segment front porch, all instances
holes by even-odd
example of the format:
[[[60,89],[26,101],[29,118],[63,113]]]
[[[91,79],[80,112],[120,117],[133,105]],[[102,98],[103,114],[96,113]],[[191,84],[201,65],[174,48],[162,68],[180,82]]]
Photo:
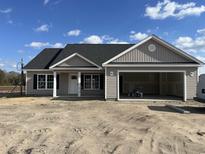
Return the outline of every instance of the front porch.
[[[103,98],[104,96],[104,72],[100,71],[54,71],[53,74],[53,98],[62,97],[67,98],[65,97],[72,98]]]

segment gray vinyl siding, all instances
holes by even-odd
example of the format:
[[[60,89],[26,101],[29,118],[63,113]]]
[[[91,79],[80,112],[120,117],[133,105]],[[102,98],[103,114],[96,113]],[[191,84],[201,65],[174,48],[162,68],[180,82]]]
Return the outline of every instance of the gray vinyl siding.
[[[51,90],[38,90],[33,88],[33,80],[34,74],[53,74],[53,72],[49,72],[45,71],[47,72],[27,72],[26,75],[26,85],[27,95],[31,95],[46,96],[52,96],[53,92],[52,88]]]
[[[117,81],[117,70],[143,70],[141,71],[148,70],[160,70],[169,71],[173,70],[175,71],[180,70],[186,71],[186,75],[187,91],[187,99],[192,99],[195,97],[196,97],[197,77],[197,67],[185,68],[187,67],[173,67],[169,68],[165,67],[157,67],[147,68],[143,67],[137,68],[114,68],[108,67],[106,72],[107,76],[105,79],[107,79],[106,84],[107,82],[107,91],[106,95],[107,99],[117,99],[118,84]],[[193,74],[193,76],[190,75],[191,71]]]
[[[34,89],[33,86],[33,80],[34,74],[53,74],[53,72],[27,72],[26,77],[27,75],[26,83],[27,95],[47,96],[52,96],[53,94],[53,90],[42,90]],[[59,89],[57,89],[57,96],[69,96],[68,90],[69,82],[69,73],[60,72],[56,73],[59,75]],[[103,90],[99,89],[101,90],[81,90],[81,96],[84,97],[104,97],[104,88]],[[89,74],[96,73],[101,73],[102,75],[102,71],[82,71],[82,73],[91,73]],[[71,72],[72,74],[78,72]]]
[[[62,66],[71,67],[91,67],[95,66],[90,63],[86,61],[78,56],[75,56],[70,59],[66,61],[59,65],[58,66],[58,67]]]
[[[113,63],[118,62],[118,63],[121,62],[190,62],[190,60],[186,59],[183,57],[172,51],[168,48],[160,44],[153,40],[150,40],[136,48],[129,52],[125,54],[113,61]],[[148,51],[148,45],[151,44],[155,44],[156,48],[156,51],[152,52]]]

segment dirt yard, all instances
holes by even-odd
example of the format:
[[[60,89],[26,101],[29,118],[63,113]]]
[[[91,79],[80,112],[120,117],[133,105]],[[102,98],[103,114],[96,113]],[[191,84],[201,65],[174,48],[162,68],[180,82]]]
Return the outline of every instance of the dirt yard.
[[[136,153],[143,154],[175,153],[182,154],[199,154],[205,153],[205,109],[197,108],[205,105],[195,102],[188,102],[186,108],[191,109],[193,113],[189,114],[181,114],[169,109],[165,107],[165,102],[157,103],[137,102],[139,103],[120,102],[88,101],[72,101],[50,100],[50,98],[35,98],[29,97],[27,98],[0,98],[0,153],[17,154],[29,153],[48,154],[83,153],[100,154],[119,154],[117,153],[128,154]],[[169,102],[183,107],[186,103]]]

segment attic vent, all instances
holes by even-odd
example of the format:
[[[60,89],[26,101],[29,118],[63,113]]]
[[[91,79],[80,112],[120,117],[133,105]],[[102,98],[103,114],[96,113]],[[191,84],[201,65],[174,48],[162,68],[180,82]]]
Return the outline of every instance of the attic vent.
[[[150,44],[148,45],[148,49],[151,53],[152,52],[156,51],[156,46],[154,44]]]

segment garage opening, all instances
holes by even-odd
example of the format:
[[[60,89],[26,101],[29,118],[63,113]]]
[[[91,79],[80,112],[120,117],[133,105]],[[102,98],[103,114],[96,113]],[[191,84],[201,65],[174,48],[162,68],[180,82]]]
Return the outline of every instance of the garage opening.
[[[175,100],[180,100],[184,98],[184,73],[182,72],[119,72],[119,99],[163,99],[168,100],[166,99]]]

